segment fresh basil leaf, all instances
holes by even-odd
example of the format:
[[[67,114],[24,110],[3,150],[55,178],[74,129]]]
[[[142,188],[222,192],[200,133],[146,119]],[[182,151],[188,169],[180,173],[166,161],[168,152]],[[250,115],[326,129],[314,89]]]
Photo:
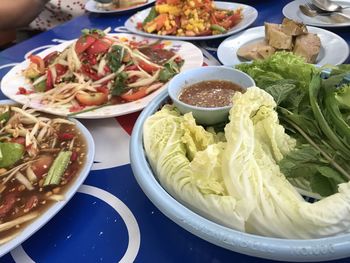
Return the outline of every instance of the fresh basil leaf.
[[[114,82],[113,87],[111,93],[112,95],[117,96],[118,96],[126,92],[127,91],[125,83],[128,77],[127,73],[123,72],[122,72],[116,76]]]
[[[124,49],[122,46],[114,45],[113,45],[110,52],[107,55],[108,66],[110,67],[113,72],[117,72],[121,66],[122,65],[122,61],[124,54]]]

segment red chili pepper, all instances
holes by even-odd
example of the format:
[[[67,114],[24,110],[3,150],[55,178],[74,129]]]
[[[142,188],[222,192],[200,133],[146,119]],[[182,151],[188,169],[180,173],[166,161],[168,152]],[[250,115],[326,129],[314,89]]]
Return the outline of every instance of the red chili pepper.
[[[124,71],[133,70],[139,70],[138,66],[136,65],[129,65],[131,66],[127,66],[124,70]]]
[[[73,151],[70,159],[72,162],[76,161],[78,157],[78,153],[74,151]]]
[[[74,138],[75,136],[74,134],[68,133],[60,133],[59,135],[58,133],[58,138],[61,140],[70,140]]]
[[[143,23],[142,22],[138,22],[136,27],[138,28],[136,29],[142,29],[143,27]]]
[[[23,87],[19,87],[18,89],[18,93],[17,91],[16,95],[28,95],[33,93],[33,91],[28,90]]]
[[[107,65],[105,65],[104,68],[104,72],[106,73],[110,73],[111,71],[110,67]]]
[[[47,72],[46,87],[46,91],[47,91],[53,88],[53,78],[51,70],[48,70]]]

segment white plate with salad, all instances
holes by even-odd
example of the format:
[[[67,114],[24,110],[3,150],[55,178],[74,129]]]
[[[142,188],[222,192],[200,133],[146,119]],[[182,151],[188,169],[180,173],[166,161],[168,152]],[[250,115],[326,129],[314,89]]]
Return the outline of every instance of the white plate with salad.
[[[78,118],[93,119],[119,116],[141,110],[160,92],[165,88],[167,81],[180,72],[203,65],[203,56],[201,51],[191,43],[180,41],[164,41],[127,34],[106,34],[102,31],[96,30],[86,30],[80,38],[57,45],[29,58],[13,68],[3,77],[1,84],[1,89],[4,94],[15,101],[41,111],[62,116],[73,116]]]
[[[98,2],[93,0],[89,0],[85,5],[85,9],[90,12],[95,13],[100,13],[104,14],[113,13],[120,13],[129,11],[144,7],[151,4],[155,2],[155,0],[135,0],[131,1],[129,0],[119,1],[119,5],[118,3],[113,3],[116,1],[111,1],[111,3],[107,4],[102,4]]]
[[[321,43],[321,48],[316,60],[315,64],[322,66],[328,64],[338,65],[344,62],[348,58],[349,54],[349,49],[348,45],[344,39],[337,35],[332,32],[320,28],[314,27],[307,27],[309,33],[317,34],[320,39]],[[263,41],[265,36],[264,25],[259,27],[251,28],[239,34],[230,37],[224,40],[220,45],[217,52],[219,60],[223,65],[230,66],[239,64],[247,61],[246,59],[242,58],[237,55],[237,51],[242,47],[246,45]],[[337,51],[342,50],[342,53]]]
[[[145,36],[162,38],[167,39],[194,40],[202,40],[219,38],[228,36],[243,30],[252,24],[256,20],[258,13],[256,9],[248,5],[238,3],[224,2],[217,2],[206,0],[198,7],[182,6],[188,3],[171,6],[164,4],[156,4],[155,7],[146,9],[136,13],[125,22],[125,28],[129,31],[133,33]],[[190,22],[186,22],[190,17],[192,12],[196,12],[197,21]],[[199,23],[198,30],[196,33],[195,29]],[[162,10],[161,16],[157,10]],[[212,7],[213,2],[216,8]],[[151,29],[155,26],[155,30]]]
[[[311,1],[305,0],[296,0],[289,3],[284,7],[282,11],[284,16],[290,19],[301,21],[306,24],[309,25],[323,27],[345,27],[350,26],[350,20],[343,17],[337,15],[329,16],[320,16],[310,17],[305,15],[300,11],[299,6],[307,3]],[[350,7],[350,0],[343,0],[341,1],[333,1],[336,3],[344,7]],[[350,9],[345,9],[343,12],[350,15]]]

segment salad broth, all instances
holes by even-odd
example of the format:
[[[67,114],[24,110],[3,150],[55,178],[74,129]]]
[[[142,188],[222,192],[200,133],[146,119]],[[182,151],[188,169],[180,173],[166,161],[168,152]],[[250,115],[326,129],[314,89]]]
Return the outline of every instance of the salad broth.
[[[86,142],[81,133],[76,127],[74,123],[66,123],[65,119],[59,119],[63,122],[54,124],[51,127],[53,132],[41,140],[37,147],[39,151],[33,156],[29,155],[30,148],[25,151],[20,159],[13,164],[1,169],[0,222],[0,245],[10,240],[34,219],[41,215],[55,203],[64,199],[64,195],[78,176],[84,164],[86,156]],[[71,154],[59,182],[46,184],[46,180],[49,175],[50,168],[55,165],[55,160],[63,152],[68,152],[70,150]],[[15,139],[16,143],[20,143],[21,135],[12,139],[10,134],[4,135],[2,131],[0,143],[12,143]],[[10,176],[4,172],[18,168],[20,173],[26,178],[27,183],[23,183],[19,178],[17,174],[6,180]],[[32,219],[21,221],[8,229],[5,226],[29,216],[34,215]],[[39,117],[52,121],[58,119],[51,115],[40,113]],[[27,129],[33,129],[31,124],[23,126]],[[29,166],[35,178],[30,177]],[[12,117],[16,114],[11,107],[11,111]],[[9,140],[4,141],[4,138],[11,138]],[[11,118],[6,123],[11,123]],[[28,188],[28,181],[31,188]],[[0,106],[1,110],[5,106]]]

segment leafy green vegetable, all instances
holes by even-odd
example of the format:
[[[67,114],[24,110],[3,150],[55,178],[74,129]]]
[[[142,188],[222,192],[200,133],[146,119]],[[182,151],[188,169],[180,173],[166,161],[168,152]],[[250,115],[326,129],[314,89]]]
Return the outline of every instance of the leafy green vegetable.
[[[251,75],[256,81],[259,86],[273,96],[278,105],[277,109],[281,120],[287,130],[298,141],[298,147],[291,153],[285,156],[285,160],[280,163],[281,169],[292,182],[300,188],[300,181],[307,182],[302,188],[307,191],[312,192],[317,190],[317,193],[323,196],[337,192],[336,185],[341,182],[333,176],[325,176],[331,173],[319,172],[325,169],[333,169],[333,174],[337,174],[344,181],[350,180],[350,166],[348,162],[350,155],[349,141],[350,142],[349,115],[350,101],[347,97],[347,84],[342,84],[344,79],[350,71],[349,66],[332,67],[329,74],[321,74],[329,78],[321,81],[320,70],[309,64],[305,63],[303,59],[290,53],[280,52],[266,60],[258,61],[248,64],[239,65],[238,68]],[[322,162],[306,158],[299,160],[295,155],[303,156],[304,150],[311,147],[315,150],[314,154],[323,158]],[[307,148],[299,146],[307,144]],[[294,167],[289,167],[292,162]]]
[[[174,76],[179,73],[181,68],[183,64],[183,61],[179,62],[175,62],[174,60],[170,60],[164,64],[164,68],[160,71],[159,76],[159,80],[162,82],[166,82],[172,78]]]
[[[115,78],[111,93],[112,95],[117,96],[118,96],[126,92],[127,90],[126,85],[125,83],[128,77],[127,73],[126,72],[122,72],[118,74],[117,75]]]
[[[145,19],[144,18],[143,25],[144,25],[148,23],[149,22],[150,22],[155,19],[158,15],[156,10],[155,7],[152,7],[149,13]]]
[[[121,66],[122,65],[122,61],[124,54],[124,47],[117,45],[113,45],[110,52],[108,52],[107,57],[108,65],[111,69],[113,72],[117,72]]]
[[[24,147],[22,144],[7,142],[3,143],[0,143],[0,168],[5,168],[10,167],[20,160],[23,157],[24,153]]]
[[[296,145],[296,140],[289,136],[279,121],[274,100],[268,93],[256,87],[251,87],[244,93],[236,93],[233,99],[233,105],[229,115],[229,122],[225,128],[226,141],[216,141],[201,127],[196,125],[191,114],[180,115],[173,106],[167,105],[146,120],[143,129],[143,141],[146,154],[153,170],[162,185],[170,194],[202,215],[232,228],[251,233],[274,237],[291,238],[318,238],[350,232],[350,212],[349,208],[350,182],[345,183],[340,173],[329,166],[328,160],[310,144]],[[292,181],[304,178],[300,173],[307,171],[309,176],[308,180],[301,180],[300,185],[304,183],[314,191],[326,196],[338,189],[338,194],[332,195],[314,203],[306,202],[280,170],[279,163],[284,163],[286,168],[302,169],[295,175],[291,169]],[[289,160],[285,159],[287,155],[291,156]],[[299,148],[299,153],[295,152]]]
[[[85,36],[93,34],[97,34],[98,36],[102,37],[106,35],[104,31],[99,29],[84,29],[82,30],[81,31],[82,35]]]
[[[335,91],[335,99],[336,99],[340,109],[343,109],[350,110],[350,102],[349,104],[350,98],[350,84],[346,84],[348,85],[344,85]]]

